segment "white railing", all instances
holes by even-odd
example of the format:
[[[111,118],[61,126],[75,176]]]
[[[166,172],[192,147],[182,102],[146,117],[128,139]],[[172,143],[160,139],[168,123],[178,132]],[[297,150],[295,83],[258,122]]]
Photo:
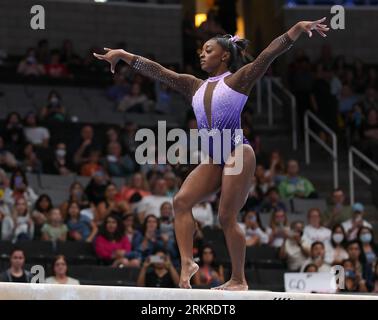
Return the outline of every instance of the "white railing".
[[[335,133],[323,122],[310,111],[306,111],[304,119],[305,125],[305,147],[306,165],[310,164],[311,160],[310,155],[310,136],[331,155],[333,162],[333,184],[335,189],[339,187],[338,164],[338,154],[337,137]],[[314,131],[310,129],[309,122],[309,118],[315,122],[332,137],[332,147],[326,144]]]
[[[371,185],[372,182],[370,178],[365,174],[354,166],[354,160],[353,156],[355,155],[361,160],[362,160],[372,168],[376,171],[378,172],[378,165],[357,149],[354,147],[350,147],[348,156],[349,160],[349,173],[350,195],[350,201],[351,205],[353,204],[355,200],[354,183],[354,174],[355,174],[360,177],[363,181],[369,185]]]
[[[275,78],[266,76],[258,81],[256,85],[257,103],[257,110],[258,114],[262,114],[262,89],[263,83],[266,87],[266,97],[267,109],[268,124],[270,127],[273,126],[274,120],[274,113],[273,102],[282,107],[283,102],[273,91],[273,83],[281,90],[281,92],[285,95],[290,99],[291,116],[292,132],[292,146],[293,150],[297,150],[298,146],[297,119],[297,111],[296,100],[293,94],[282,85],[278,78]]]

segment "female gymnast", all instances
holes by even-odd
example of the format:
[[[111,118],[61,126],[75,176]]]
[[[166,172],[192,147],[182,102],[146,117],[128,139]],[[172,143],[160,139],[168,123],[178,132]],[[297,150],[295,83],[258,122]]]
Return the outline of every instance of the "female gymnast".
[[[274,59],[289,49],[302,33],[306,33],[312,38],[312,31],[316,31],[325,38],[329,28],[324,24],[325,18],[315,21],[302,21],[298,23],[285,33],[272,41],[268,47],[252,62],[242,66],[243,56],[248,41],[230,35],[218,36],[209,40],[204,44],[200,57],[201,69],[208,73],[209,78],[205,81],[188,74],[179,74],[165,68],[159,64],[140,56],[134,55],[121,49],[114,49],[104,48],[106,54],[93,54],[99,59],[109,62],[113,74],[118,60],[123,60],[135,70],[143,75],[162,82],[181,93],[192,105],[197,121],[198,129],[217,130],[231,129],[232,133],[241,128],[241,113],[252,88],[258,79],[262,77]],[[187,177],[173,201],[175,216],[175,232],[181,258],[181,270],[179,287],[184,288],[191,288],[190,279],[198,270],[198,265],[194,262],[192,253],[195,224],[192,213],[193,206],[211,194],[221,190],[218,215],[225,237],[232,264],[232,274],[230,280],[220,286],[213,288],[223,290],[249,290],[244,274],[245,252],[245,238],[237,223],[237,216],[245,202],[251,185],[256,163],[254,152],[251,146],[245,137],[238,137],[237,142],[235,136],[228,157],[222,159],[220,165],[211,160],[212,152],[208,153],[210,157],[210,163],[200,163]],[[236,175],[224,174],[225,165],[232,166],[231,158],[235,158],[236,150],[240,151],[242,162],[242,171]]]

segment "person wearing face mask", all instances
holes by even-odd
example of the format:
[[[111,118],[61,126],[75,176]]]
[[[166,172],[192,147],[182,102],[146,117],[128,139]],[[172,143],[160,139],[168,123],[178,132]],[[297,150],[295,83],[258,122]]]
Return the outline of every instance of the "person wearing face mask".
[[[36,58],[35,49],[33,48],[29,48],[26,53],[26,54],[23,59],[22,59],[18,65],[17,69],[17,73],[23,76],[28,77],[37,77],[41,76],[45,74],[45,69],[43,65],[38,62]]]
[[[65,109],[62,104],[62,99],[60,95],[57,91],[53,90],[48,94],[47,103],[47,105],[40,110],[39,116],[42,121],[53,122],[64,122],[66,119],[66,113]]]
[[[246,246],[252,246],[264,244],[267,244],[269,239],[264,227],[262,225],[258,212],[254,210],[247,210],[244,215],[242,223],[239,223],[239,225],[246,238]]]
[[[352,218],[342,223],[344,229],[347,235],[347,239],[350,241],[356,239],[359,228],[363,227],[367,227],[371,229],[372,229],[372,225],[370,223],[363,219],[364,213],[364,206],[360,203],[356,203],[352,206],[353,214]]]
[[[288,269],[291,271],[298,271],[305,262],[310,255],[310,243],[303,236],[304,224],[300,221],[294,221],[291,225],[291,230],[289,236],[285,240],[282,246],[281,246],[279,255],[281,259],[285,259],[287,263]]]
[[[365,257],[366,263],[372,266],[377,263],[378,251],[378,247],[375,242],[373,232],[371,228],[365,227],[361,227],[358,232],[357,237],[357,238],[361,243],[363,253],[362,253]]]
[[[45,171],[45,172],[49,174],[64,175],[68,175],[72,173],[72,165],[70,160],[67,156],[67,148],[65,143],[61,142],[56,145],[53,156],[54,160],[49,162]]]
[[[343,260],[348,259],[349,255],[345,249],[346,243],[346,235],[344,229],[341,224],[337,224],[332,228],[331,237],[326,243],[326,254],[325,261],[331,265],[337,265],[341,264]]]

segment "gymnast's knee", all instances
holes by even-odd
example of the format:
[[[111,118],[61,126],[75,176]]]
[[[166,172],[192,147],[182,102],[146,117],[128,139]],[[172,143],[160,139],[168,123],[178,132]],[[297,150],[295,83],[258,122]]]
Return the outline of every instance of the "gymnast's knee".
[[[175,215],[184,214],[182,213],[190,212],[191,208],[191,206],[187,198],[183,195],[179,193],[175,195],[173,199],[173,207]]]

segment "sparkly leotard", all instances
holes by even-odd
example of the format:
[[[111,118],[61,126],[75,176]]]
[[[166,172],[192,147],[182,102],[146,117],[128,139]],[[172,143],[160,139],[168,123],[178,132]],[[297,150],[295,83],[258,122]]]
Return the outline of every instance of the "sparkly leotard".
[[[249,144],[248,140],[240,133],[241,127],[241,113],[248,98],[249,93],[258,79],[263,76],[270,65],[276,57],[290,49],[293,44],[293,40],[285,33],[272,41],[268,47],[252,62],[244,66],[234,73],[228,72],[216,77],[211,77],[204,81],[188,74],[179,74],[163,67],[160,64],[139,56],[134,56],[130,66],[136,71],[141,73],[146,76],[162,82],[183,94],[187,101],[191,103],[197,120],[197,124],[201,134],[201,128],[208,132],[208,136],[213,137],[209,139],[207,152],[214,160],[214,155],[221,155],[220,164],[223,167],[229,155],[229,154],[239,144]],[[226,133],[230,135],[230,139],[223,139]],[[217,143],[216,138],[220,138],[221,144]],[[227,149],[224,155],[223,148]]]

